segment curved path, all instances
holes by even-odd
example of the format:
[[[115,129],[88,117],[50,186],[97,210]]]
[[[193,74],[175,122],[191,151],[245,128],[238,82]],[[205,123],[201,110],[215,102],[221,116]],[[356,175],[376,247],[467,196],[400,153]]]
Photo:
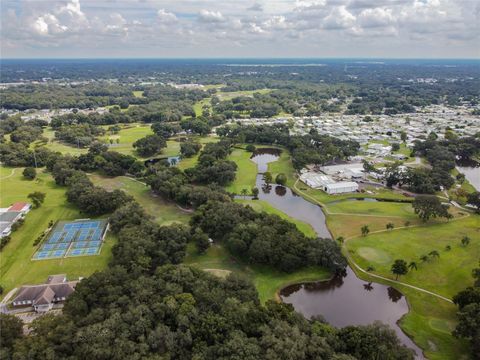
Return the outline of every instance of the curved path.
[[[453,304],[452,300],[434,292],[406,283],[396,280],[391,279],[380,275],[373,274],[367,271],[358,265],[352,258],[349,254],[345,244],[349,240],[357,237],[352,237],[345,240],[344,246],[347,258],[349,262],[354,268],[363,273],[373,278],[375,278],[392,283],[403,286],[428,294],[436,297],[440,299]],[[297,184],[299,180],[297,179],[293,186],[296,191],[312,201],[317,204],[321,206],[327,214],[334,215],[351,215],[346,213],[332,213],[328,211],[328,207],[324,204],[317,200],[311,196],[298,189]],[[379,233],[396,230],[407,228],[407,227],[403,226],[402,227],[398,227],[392,230],[380,230],[372,232],[369,234]],[[459,218],[453,219],[449,221],[459,220],[469,216],[469,214],[467,214]],[[408,228],[419,227],[423,225],[413,225],[408,227]],[[365,215],[359,214],[351,214],[354,215],[363,216]]]
[[[4,180],[11,177],[15,174],[15,170],[17,169],[13,168],[11,174],[8,175],[1,178],[0,179],[0,180]]]

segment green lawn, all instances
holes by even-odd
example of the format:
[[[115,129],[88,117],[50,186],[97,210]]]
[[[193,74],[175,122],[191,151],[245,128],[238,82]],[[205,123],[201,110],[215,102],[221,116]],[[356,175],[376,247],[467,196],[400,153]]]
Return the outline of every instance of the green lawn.
[[[134,91],[132,92],[134,97],[141,98],[143,98],[144,97],[143,93],[144,95],[144,91]]]
[[[99,138],[109,144],[109,150],[118,152],[124,154],[137,156],[133,147],[132,146],[134,142],[141,138],[153,133],[149,124],[129,124],[127,125],[123,125],[121,129],[118,134],[107,134]],[[110,144],[110,139],[113,139],[113,144]],[[116,143],[117,139],[119,139],[119,144]]]
[[[181,210],[176,204],[164,200],[159,197],[152,194],[149,187],[133,179],[123,176],[111,178],[94,174],[89,177],[95,185],[101,186],[108,190],[120,189],[133,196],[149,215],[153,217],[156,222],[162,225],[167,225],[177,222],[187,224],[190,218],[190,214]]]
[[[352,200],[343,200],[341,201],[328,203],[326,207],[330,213],[344,213],[361,214],[383,216],[401,217],[407,220],[417,219],[417,217],[414,213],[411,203],[386,202],[382,201],[377,202]]]
[[[195,113],[197,117],[202,115],[203,111],[203,106],[207,105],[211,112],[212,107],[211,104],[211,99],[210,97],[201,100],[195,103],[193,107]]]
[[[351,255],[359,265],[365,268],[372,264],[378,273],[383,275],[393,277],[390,273],[390,268],[394,259],[401,258],[408,262],[415,261],[419,264],[418,271],[410,271],[406,276],[402,277],[402,281],[415,285],[423,286],[432,291],[437,292],[444,296],[451,297],[459,291],[472,283],[471,271],[478,263],[480,256],[480,239],[479,232],[480,216],[474,215],[465,218],[439,224],[435,224],[396,230],[357,238],[348,241],[348,250],[355,252]],[[431,260],[422,264],[419,257],[433,250],[438,250],[441,258]],[[375,257],[377,253],[388,255],[391,260],[387,262],[380,261]],[[471,242],[466,248],[460,244],[463,236],[471,237]],[[450,251],[444,250],[447,245],[452,246]]]
[[[251,193],[251,189],[255,186],[256,177],[257,173],[257,165],[249,158],[253,155],[251,153],[239,148],[234,148],[232,152],[229,156],[227,160],[234,161],[238,167],[235,180],[228,186],[227,186],[226,190],[232,193],[241,194],[242,189],[247,189],[249,194]]]
[[[347,242],[348,251],[354,260],[364,269],[372,265],[375,269],[374,273],[387,277],[394,278],[390,271],[391,265],[395,259],[403,259],[408,262],[415,261],[418,265],[418,270],[413,270],[399,280],[403,282],[424,288],[450,298],[463,289],[472,284],[471,270],[478,265],[478,260],[480,256],[480,239],[479,232],[480,216],[476,215],[453,221],[397,230],[356,238]],[[426,354],[433,359],[448,359],[459,358],[465,351],[465,345],[451,336],[451,332],[455,326],[455,306],[444,301],[411,289],[400,287],[398,288],[407,295],[411,310],[401,323],[406,332],[412,335],[420,346],[425,349],[430,349]],[[437,250],[441,257],[422,263],[419,258],[421,255],[428,254],[431,250]],[[471,243],[466,247],[461,246],[461,239],[464,235],[471,237]],[[450,252],[445,249],[446,245],[452,246]]]
[[[179,163],[177,166],[181,169],[184,170],[188,168],[194,167],[197,163],[200,152],[198,154],[192,157],[188,158],[183,158]],[[191,136],[190,138],[193,140],[198,141],[202,146],[208,143],[214,142],[218,142],[219,138],[215,136],[207,136],[201,137]]]
[[[42,135],[48,139],[48,143],[44,145],[40,141],[35,141],[32,145],[32,147],[39,147],[44,146],[53,151],[59,152],[63,154],[68,154],[77,155],[86,153],[89,150],[85,148],[79,148],[75,146],[71,146],[70,144],[63,143],[55,140],[54,130],[49,127],[44,130]]]
[[[6,293],[11,289],[26,284],[43,283],[49,275],[54,274],[65,273],[71,279],[88,276],[94,272],[105,268],[111,257],[111,248],[115,242],[113,237],[108,235],[106,241],[103,246],[100,255],[61,259],[32,261],[31,258],[36,249],[33,245],[34,240],[46,229],[50,220],[71,220],[83,217],[76,209],[66,202],[65,195],[65,188],[56,185],[50,175],[39,169],[37,179],[32,181],[23,179],[22,173],[23,168],[10,168],[0,167],[1,194],[0,207],[6,207],[17,201],[23,202],[28,201],[27,195],[35,190],[47,193],[44,204],[38,209],[34,209],[27,214],[25,222],[22,227],[12,234],[11,242],[1,251],[0,276],[0,282]]]

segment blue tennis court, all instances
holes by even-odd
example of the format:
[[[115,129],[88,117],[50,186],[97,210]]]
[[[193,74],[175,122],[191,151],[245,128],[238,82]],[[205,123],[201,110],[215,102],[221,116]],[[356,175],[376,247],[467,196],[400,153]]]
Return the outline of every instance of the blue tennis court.
[[[50,233],[46,241],[42,244],[33,257],[34,260],[50,259],[90,255],[96,255],[100,253],[100,249],[107,229],[107,220],[79,220],[71,222],[61,221],[57,223]]]

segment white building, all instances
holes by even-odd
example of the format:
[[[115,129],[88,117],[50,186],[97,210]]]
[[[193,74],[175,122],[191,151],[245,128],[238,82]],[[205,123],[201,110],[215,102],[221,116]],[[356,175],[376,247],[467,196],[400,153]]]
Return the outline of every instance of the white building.
[[[357,191],[359,187],[357,183],[353,182],[338,182],[336,183],[330,184],[326,184],[324,187],[324,191],[328,194],[339,194],[344,193],[353,192]]]
[[[300,180],[310,187],[315,189],[319,188],[323,188],[325,185],[335,183],[335,181],[328,176],[312,172],[305,172],[300,176]]]

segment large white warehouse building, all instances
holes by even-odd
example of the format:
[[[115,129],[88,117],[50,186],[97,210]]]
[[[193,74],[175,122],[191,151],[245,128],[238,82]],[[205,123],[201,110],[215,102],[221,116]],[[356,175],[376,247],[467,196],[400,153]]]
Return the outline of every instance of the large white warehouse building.
[[[337,183],[328,184],[324,185],[324,191],[329,194],[337,194],[344,193],[353,192],[357,191],[359,187],[357,183],[353,182],[335,182]]]

